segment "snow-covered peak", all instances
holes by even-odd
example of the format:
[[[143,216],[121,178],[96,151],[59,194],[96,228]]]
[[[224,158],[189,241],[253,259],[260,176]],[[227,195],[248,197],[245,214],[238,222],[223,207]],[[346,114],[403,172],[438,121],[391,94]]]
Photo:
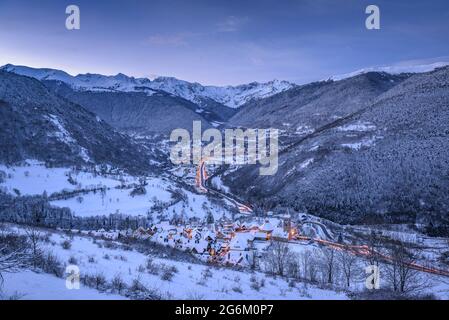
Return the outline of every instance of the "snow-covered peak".
[[[81,74],[73,76],[63,71],[45,68],[41,69],[32,68],[24,66],[16,66],[9,64],[1,67],[1,70],[35,78],[39,80],[54,80],[61,81],[67,84],[75,90],[82,91],[104,91],[135,92],[144,92],[150,95],[154,94],[157,90],[167,92],[173,95],[178,96],[195,103],[201,105],[205,103],[205,99],[211,99],[232,108],[237,108],[252,100],[265,98],[289,89],[295,86],[295,84],[285,81],[274,80],[266,83],[261,83],[255,82],[247,84],[235,86],[204,86],[198,83],[193,83],[171,77],[158,77],[153,80],[146,78],[138,78],[130,77],[120,73],[114,76],[109,76],[97,74]]]
[[[23,66],[16,66],[9,64],[1,67],[1,70],[35,78],[39,80],[52,80],[61,81],[67,84],[75,90],[82,91],[104,91],[109,92],[113,91],[126,92],[145,92],[150,95],[156,92],[145,84],[151,82],[147,79],[138,79],[121,74],[120,73],[114,76],[109,76],[98,74],[92,74],[90,73],[73,76],[63,71],[44,68],[40,69]]]
[[[235,86],[226,86],[222,87],[216,86],[204,86],[198,83],[191,83],[174,78],[160,77],[152,81],[152,87],[159,89],[184,98],[201,105],[204,98],[208,98],[232,108],[237,108],[250,101],[268,97],[289,89],[295,86],[295,84],[285,81],[274,80],[269,82],[263,83],[254,82],[247,84]]]
[[[65,82],[70,82],[73,77],[67,73],[63,71],[53,69],[43,68],[37,69],[39,68],[32,68],[24,66],[17,66],[10,64],[8,64],[0,68],[1,70],[14,73],[21,75],[30,77],[35,78],[39,80],[57,80]]]
[[[390,74],[413,73],[423,73],[432,71],[438,68],[443,67],[449,65],[449,62],[433,62],[435,63],[425,64],[403,65],[400,64],[391,66],[373,67],[365,68],[349,73],[330,77],[330,80],[338,81],[341,80],[370,72],[384,72]]]

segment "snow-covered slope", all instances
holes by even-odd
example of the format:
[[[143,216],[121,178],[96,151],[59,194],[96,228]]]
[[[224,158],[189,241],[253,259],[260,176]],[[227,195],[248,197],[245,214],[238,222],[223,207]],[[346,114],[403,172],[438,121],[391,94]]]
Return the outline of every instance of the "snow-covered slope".
[[[361,69],[350,73],[338,75],[330,77],[330,80],[338,81],[341,80],[370,72],[384,72],[389,74],[414,73],[422,73],[429,72],[442,67],[449,65],[449,62],[433,62],[435,63],[427,64],[405,65],[397,65],[377,67],[370,67]]]
[[[104,278],[105,285],[101,293],[81,282],[79,290],[66,290],[65,278],[60,278],[44,273],[39,274],[25,269],[13,274],[5,273],[5,282],[4,293],[6,297],[13,296],[24,299],[80,299],[81,293],[86,295],[84,299],[122,299],[115,290],[107,289],[114,279],[119,278],[127,288],[131,288],[136,280],[143,287],[164,299],[183,299],[198,300],[203,299],[226,300],[231,299],[240,300],[251,299],[300,300],[319,299],[342,300],[348,299],[346,293],[317,288],[317,286],[298,283],[293,284],[284,278],[270,276],[261,272],[251,272],[234,270],[229,268],[217,268],[192,260],[186,260],[185,256],[180,256],[176,259],[169,255],[169,251],[152,251],[150,255],[138,251],[131,246],[125,247],[122,243],[96,239],[88,235],[70,234],[48,230],[42,230],[43,234],[47,235],[49,242],[39,242],[39,248],[45,253],[50,252],[62,264],[73,264],[79,267],[81,277],[91,276]],[[4,233],[23,234],[27,231],[19,226],[13,226]],[[163,277],[164,270],[172,270],[170,279]],[[71,242],[70,248],[64,249],[61,244],[65,241]],[[263,281],[263,287],[255,287],[253,283]]]
[[[118,74],[114,76],[108,76],[96,74],[82,74],[73,76],[63,71],[51,69],[39,69],[8,64],[0,68],[2,70],[35,78],[39,80],[55,80],[64,82],[74,89],[81,91],[130,92],[144,92],[151,95],[161,90],[188,100],[201,106],[206,103],[210,99],[229,107],[233,108],[237,108],[251,100],[265,98],[296,86],[286,81],[275,80],[265,83],[260,83],[254,82],[246,85],[220,87],[216,86],[204,86],[198,83],[192,83],[174,78],[170,77],[158,77],[152,81],[146,78],[139,78],[129,77],[123,74]]]

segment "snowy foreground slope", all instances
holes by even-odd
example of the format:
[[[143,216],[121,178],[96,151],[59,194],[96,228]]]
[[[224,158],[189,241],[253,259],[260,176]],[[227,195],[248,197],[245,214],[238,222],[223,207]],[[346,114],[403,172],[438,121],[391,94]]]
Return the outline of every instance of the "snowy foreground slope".
[[[124,299],[124,297],[116,294],[104,293],[94,289],[83,287],[78,290],[68,290],[65,286],[65,280],[61,279],[49,274],[39,273],[28,270],[15,273],[9,273],[4,275],[4,286],[2,290],[0,298],[27,300],[119,300]]]
[[[3,298],[40,299],[125,299],[129,298],[118,294],[109,284],[119,277],[125,286],[130,288],[137,283],[162,299],[330,299],[347,299],[346,294],[320,289],[314,286],[297,283],[293,285],[284,279],[269,276],[259,272],[238,271],[233,269],[213,267],[184,257],[168,257],[169,252],[165,253],[154,250],[150,253],[139,251],[131,245],[125,245],[121,243],[96,239],[88,236],[76,236],[49,230],[40,230],[46,238],[39,245],[43,251],[52,253],[62,265],[75,264],[79,267],[81,277],[104,277],[98,289],[86,286],[82,281],[80,290],[67,290],[64,276],[58,277],[41,272],[34,272],[26,269],[4,275]],[[8,232],[25,233],[25,228],[8,225]],[[64,244],[70,242],[70,246]]]

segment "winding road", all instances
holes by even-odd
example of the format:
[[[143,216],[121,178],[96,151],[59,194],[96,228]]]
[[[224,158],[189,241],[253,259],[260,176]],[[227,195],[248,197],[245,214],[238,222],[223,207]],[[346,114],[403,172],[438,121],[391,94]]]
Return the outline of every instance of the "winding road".
[[[248,205],[242,203],[236,198],[213,189],[207,187],[206,181],[208,178],[206,167],[206,159],[202,159],[200,163],[197,168],[195,183],[199,191],[202,192],[216,195],[229,201],[235,205],[241,214],[250,214],[253,212],[252,208]]]

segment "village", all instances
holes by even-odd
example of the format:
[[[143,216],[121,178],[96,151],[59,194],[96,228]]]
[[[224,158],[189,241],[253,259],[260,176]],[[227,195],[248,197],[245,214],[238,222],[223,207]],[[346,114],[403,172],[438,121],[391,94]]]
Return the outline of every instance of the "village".
[[[131,237],[137,239],[154,242],[167,247],[190,253],[202,261],[209,263],[230,266],[248,267],[254,265],[257,258],[262,258],[264,249],[268,247],[272,241],[289,242],[311,239],[300,235],[300,224],[293,223],[289,215],[278,217],[255,218],[244,222],[238,221],[234,222],[224,216],[214,223],[198,222],[183,225],[179,223],[176,224],[167,220],[152,225],[147,228],[139,227],[135,230],[119,231],[107,231],[103,229],[96,231],[82,231],[80,232],[109,239],[116,240],[125,237]]]

